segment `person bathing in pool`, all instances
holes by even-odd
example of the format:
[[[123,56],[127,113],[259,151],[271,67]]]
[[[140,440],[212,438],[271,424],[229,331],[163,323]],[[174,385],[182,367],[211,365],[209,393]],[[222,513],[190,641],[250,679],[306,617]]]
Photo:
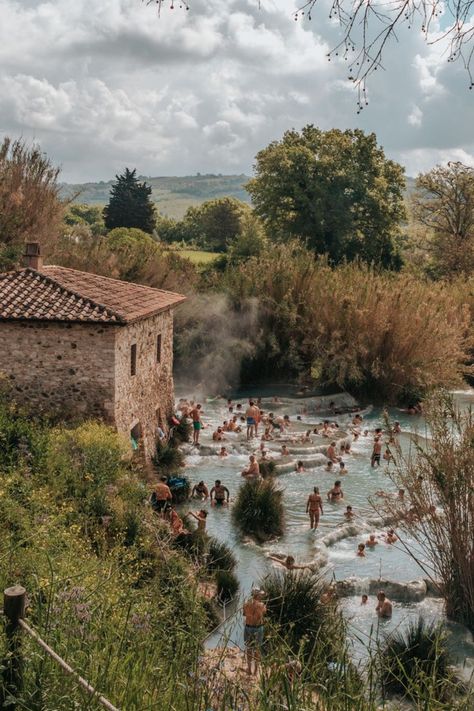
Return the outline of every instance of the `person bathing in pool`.
[[[327,492],[327,497],[328,501],[335,503],[341,501],[344,497],[343,491],[341,487],[341,480],[336,480],[332,489]]]
[[[301,570],[311,568],[311,564],[301,565],[296,565],[294,556],[288,555],[289,556],[279,558],[275,556],[268,556],[269,559],[280,564],[288,570],[292,571],[293,570]]]

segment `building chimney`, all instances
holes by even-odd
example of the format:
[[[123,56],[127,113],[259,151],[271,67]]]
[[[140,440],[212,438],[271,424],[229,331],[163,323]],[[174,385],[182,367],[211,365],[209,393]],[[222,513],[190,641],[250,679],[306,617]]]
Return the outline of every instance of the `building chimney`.
[[[25,252],[23,256],[23,261],[24,267],[30,268],[36,270],[41,270],[43,263],[43,258],[40,252],[40,242],[28,242],[25,246]]]

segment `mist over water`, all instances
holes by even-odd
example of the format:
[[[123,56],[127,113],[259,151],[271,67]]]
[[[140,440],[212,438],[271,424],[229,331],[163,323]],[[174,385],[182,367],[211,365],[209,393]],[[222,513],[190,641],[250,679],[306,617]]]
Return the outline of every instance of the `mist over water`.
[[[258,298],[248,298],[243,300],[238,310],[234,308],[227,296],[221,293],[207,293],[191,296],[178,313],[176,320],[176,357],[175,376],[182,390],[192,386],[192,392],[214,396],[226,393],[238,385],[242,361],[255,354],[259,333],[260,308]]]

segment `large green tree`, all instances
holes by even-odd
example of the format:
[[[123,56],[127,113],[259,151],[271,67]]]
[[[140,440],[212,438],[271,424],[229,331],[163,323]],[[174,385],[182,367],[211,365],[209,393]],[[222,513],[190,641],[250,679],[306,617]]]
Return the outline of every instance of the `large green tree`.
[[[151,199],[152,188],[144,182],[140,182],[136,175],[136,169],[130,171],[127,167],[123,174],[116,176],[116,180],[111,189],[109,201],[103,212],[105,225],[108,230],[120,227],[134,227],[149,233],[153,232],[155,225],[155,207]]]
[[[184,232],[200,246],[212,251],[223,252],[230,246],[241,233],[242,227],[242,219],[250,213],[251,209],[248,205],[233,197],[223,197],[206,201],[200,205],[188,208],[183,221]]]
[[[332,263],[357,259],[389,268],[399,268],[401,263],[397,243],[400,237],[400,223],[405,217],[403,194],[405,184],[402,167],[385,157],[383,149],[377,145],[376,136],[359,130],[330,130],[325,132],[309,124],[300,131],[286,131],[281,141],[275,141],[256,155],[255,176],[246,186],[252,198],[256,212],[265,222],[269,235],[282,240],[292,237],[302,238],[318,254],[327,254]]]
[[[435,277],[452,277],[460,274],[469,275],[474,271],[474,169],[459,162],[451,162],[444,166],[437,166],[427,173],[419,175],[416,181],[416,190],[412,198],[412,206],[414,217],[424,230],[417,243],[427,251],[431,260],[428,264],[429,270]]]

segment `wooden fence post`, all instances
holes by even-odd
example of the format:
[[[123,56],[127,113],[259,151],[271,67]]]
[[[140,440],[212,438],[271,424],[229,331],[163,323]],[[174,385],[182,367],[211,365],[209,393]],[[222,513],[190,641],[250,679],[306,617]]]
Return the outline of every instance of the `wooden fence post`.
[[[3,683],[0,692],[0,708],[14,710],[17,706],[15,701],[22,689],[23,683],[23,668],[21,652],[21,629],[18,621],[24,618],[26,602],[26,589],[19,585],[15,585],[4,590],[4,616],[7,645],[6,655],[3,661]]]

